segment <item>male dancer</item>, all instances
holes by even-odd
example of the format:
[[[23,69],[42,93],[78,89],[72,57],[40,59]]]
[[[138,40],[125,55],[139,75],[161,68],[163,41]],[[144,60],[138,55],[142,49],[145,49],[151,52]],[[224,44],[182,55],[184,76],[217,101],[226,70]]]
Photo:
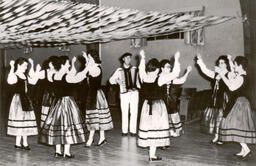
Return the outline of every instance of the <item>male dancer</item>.
[[[120,100],[122,116],[122,135],[127,137],[128,133],[128,125],[131,136],[136,136],[137,130],[137,123],[138,107],[139,95],[138,88],[140,87],[138,75],[138,72],[135,67],[131,65],[131,60],[132,54],[130,53],[125,53],[120,57],[121,67],[116,70],[109,80],[110,84],[119,84],[120,90]],[[129,121],[129,111],[130,113],[130,124]]]

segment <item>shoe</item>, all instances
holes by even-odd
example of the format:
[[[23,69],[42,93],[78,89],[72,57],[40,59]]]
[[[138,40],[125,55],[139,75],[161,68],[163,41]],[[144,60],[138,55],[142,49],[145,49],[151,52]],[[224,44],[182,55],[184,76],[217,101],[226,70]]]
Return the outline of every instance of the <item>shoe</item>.
[[[180,135],[178,133],[174,132],[172,136],[173,137],[179,137]]]
[[[214,141],[212,140],[208,142],[211,144],[217,144],[217,141]]]
[[[162,160],[162,158],[157,156],[156,158],[149,158],[149,161],[158,161]]]
[[[169,148],[168,146],[163,146],[165,147],[160,147],[161,150],[165,150]]]
[[[174,133],[174,131],[172,130],[169,131],[171,137],[173,137]]]
[[[137,136],[137,134],[135,133],[131,133],[129,134],[133,137]]]
[[[250,157],[251,157],[252,154],[251,151],[249,152],[244,156],[238,157],[242,160],[246,160]]]
[[[98,146],[102,146],[108,142],[104,139],[102,142],[97,145]]]
[[[223,145],[223,142],[219,141],[218,142],[217,140],[216,145]]]
[[[23,146],[23,149],[29,151],[30,149],[30,147],[28,146]]]
[[[88,148],[92,146],[93,146],[94,142],[94,139],[91,144],[92,145],[88,145],[87,142],[84,147],[88,147]]]
[[[62,157],[63,157],[63,154],[59,153],[56,152],[54,155],[55,158]]]
[[[242,157],[242,154],[238,155],[239,154],[234,154],[234,156],[238,157]]]
[[[215,144],[217,143],[213,141],[209,141],[210,144]]]
[[[128,133],[122,133],[122,136],[128,136]]]
[[[17,149],[23,149],[23,148],[22,144],[21,146],[15,145],[13,146]]]
[[[72,154],[69,155],[65,154],[62,156],[65,158],[73,158],[76,157]]]
[[[223,142],[216,140],[218,141],[214,141],[212,140],[208,142],[211,144],[220,145],[224,144],[223,143]]]

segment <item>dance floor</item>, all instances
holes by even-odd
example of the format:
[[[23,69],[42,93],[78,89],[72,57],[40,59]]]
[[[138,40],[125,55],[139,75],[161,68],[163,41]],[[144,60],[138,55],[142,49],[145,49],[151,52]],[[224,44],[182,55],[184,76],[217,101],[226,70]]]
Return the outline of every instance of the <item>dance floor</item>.
[[[137,147],[136,142],[137,141],[136,137],[127,136],[125,137],[121,136],[121,126],[119,118],[114,118],[115,129],[106,133],[107,143],[103,147],[93,146],[90,148],[85,148],[83,144],[75,145],[71,147],[71,151],[76,157],[71,159],[57,158],[53,157],[55,147],[42,145],[37,143],[37,136],[29,137],[29,143],[32,151],[18,150],[14,149],[15,139],[16,138],[4,135],[0,135],[0,165],[13,165],[18,166],[25,165],[27,166],[32,165],[39,166],[37,165],[48,166],[58,165],[65,166],[105,166],[118,166],[122,165],[127,166],[148,165],[161,166],[209,166],[213,165],[220,166],[220,165],[227,166],[256,166],[256,155],[255,146],[250,146],[253,156],[246,161],[239,160],[234,154],[240,151],[240,145],[233,143],[221,145],[213,145],[209,144],[209,140],[213,137],[210,135],[203,134],[199,132],[199,124],[196,123],[185,126],[185,132],[183,136],[171,139],[171,147],[165,150],[157,150],[157,155],[161,156],[164,160],[157,162],[148,162],[148,150]],[[95,141],[97,144],[98,138],[98,133],[96,133]]]

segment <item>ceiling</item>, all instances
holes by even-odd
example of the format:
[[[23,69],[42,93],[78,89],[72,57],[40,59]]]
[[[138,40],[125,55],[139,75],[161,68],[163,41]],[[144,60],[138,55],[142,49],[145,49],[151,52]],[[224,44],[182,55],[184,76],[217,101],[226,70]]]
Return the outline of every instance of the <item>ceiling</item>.
[[[132,38],[139,38],[166,35],[174,33],[188,31],[225,22],[234,18],[229,16],[206,16],[198,14],[200,11],[164,13],[156,12],[158,11],[147,12],[131,9],[123,9],[115,7],[107,7],[84,3],[76,3],[64,1],[44,0],[35,0],[31,1],[27,0],[3,0],[0,6],[0,47],[5,48],[12,47],[33,46],[42,47],[55,46],[69,44],[84,44],[100,42],[107,42]]]

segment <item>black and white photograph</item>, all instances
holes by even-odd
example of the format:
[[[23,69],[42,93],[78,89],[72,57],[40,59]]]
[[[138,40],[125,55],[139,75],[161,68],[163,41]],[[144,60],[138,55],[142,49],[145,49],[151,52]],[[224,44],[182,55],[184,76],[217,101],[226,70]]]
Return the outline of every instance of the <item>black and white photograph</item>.
[[[0,165],[11,166],[121,166],[256,166],[256,160],[256,0],[53,0],[0,0]]]

